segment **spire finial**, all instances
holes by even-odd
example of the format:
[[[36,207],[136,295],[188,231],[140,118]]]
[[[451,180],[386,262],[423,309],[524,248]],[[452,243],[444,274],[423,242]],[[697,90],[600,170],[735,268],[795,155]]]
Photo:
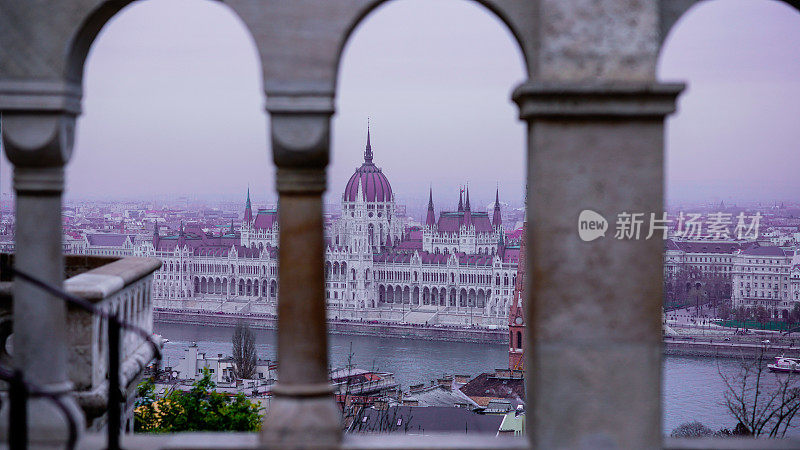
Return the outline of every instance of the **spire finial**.
[[[369,118],[368,116],[367,136],[366,149],[365,147],[364,159],[366,163],[371,163],[373,159],[373,155],[371,146],[370,137],[370,127]]]
[[[469,188],[469,187],[467,182],[466,189],[466,195],[465,208],[466,210],[470,210]]]

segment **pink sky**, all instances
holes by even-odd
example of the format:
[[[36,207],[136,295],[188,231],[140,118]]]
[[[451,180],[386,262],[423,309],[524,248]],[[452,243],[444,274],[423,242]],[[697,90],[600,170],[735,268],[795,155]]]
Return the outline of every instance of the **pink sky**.
[[[84,81],[84,115],[79,119],[76,148],[68,170],[68,197],[120,198],[188,195],[203,198],[241,199],[249,183],[256,204],[274,200],[274,181],[258,63],[251,38],[238,19],[223,4],[190,0],[141,1],[127,8],[104,28],[89,54]],[[347,45],[341,69],[334,127],[329,201],[337,201],[350,174],[361,161],[367,115],[371,117],[375,161],[389,177],[399,201],[424,202],[432,184],[437,204],[446,207],[455,203],[459,184],[469,182],[473,201],[482,205],[492,200],[498,182],[504,199],[520,203],[524,186],[524,129],[509,98],[512,88],[524,79],[520,52],[502,23],[480,6],[457,0],[403,0],[380,7],[358,28]],[[679,113],[669,121],[667,142],[668,200],[799,200],[800,84],[800,14],[782,3],[765,0],[727,0],[702,3],[683,18],[669,36],[660,61],[659,75],[662,80],[686,80],[690,87],[680,100]],[[2,162],[2,192],[10,192],[7,160]]]

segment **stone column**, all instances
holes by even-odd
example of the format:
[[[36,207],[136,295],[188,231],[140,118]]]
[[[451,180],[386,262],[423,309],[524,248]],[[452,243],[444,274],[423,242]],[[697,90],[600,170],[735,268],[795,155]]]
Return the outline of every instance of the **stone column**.
[[[54,112],[27,113],[14,111],[3,114],[3,144],[9,158],[14,165],[14,187],[16,194],[16,246],[15,267],[53,286],[62,287],[64,278],[61,205],[64,185],[64,166],[70,155],[73,141],[74,115]],[[80,434],[84,427],[83,415],[71,395],[72,385],[68,377],[67,365],[66,304],[29,283],[17,278],[14,283],[13,294],[14,343],[13,356],[14,366],[23,372],[25,380],[53,393],[60,393]],[[50,401],[42,398],[31,398],[28,403],[29,439],[33,445],[64,445],[68,435],[67,417]],[[8,411],[6,402],[0,415],[0,428],[4,436],[8,435]]]
[[[515,90],[513,98],[519,104],[522,118],[528,122],[528,171],[527,300],[528,345],[526,351],[528,433],[534,448],[661,448],[661,341],[662,261],[663,241],[660,236],[646,241],[648,223],[644,224],[639,239],[614,239],[618,213],[642,213],[647,222],[651,212],[660,217],[663,210],[663,149],[665,116],[674,111],[674,102],[682,85],[634,82],[603,85],[527,82]],[[601,214],[608,222],[606,235],[586,243],[578,235],[578,215],[587,208]]]
[[[270,112],[273,155],[277,170],[276,179],[280,205],[279,218],[280,232],[279,253],[278,350],[278,382],[272,390],[274,395],[261,434],[261,443],[268,446],[317,447],[333,447],[341,441],[340,413],[335,405],[328,377],[328,357],[325,295],[322,195],[326,188],[326,168],[329,158],[330,134],[330,118],[333,112],[333,98],[327,97],[270,96],[266,108]]]

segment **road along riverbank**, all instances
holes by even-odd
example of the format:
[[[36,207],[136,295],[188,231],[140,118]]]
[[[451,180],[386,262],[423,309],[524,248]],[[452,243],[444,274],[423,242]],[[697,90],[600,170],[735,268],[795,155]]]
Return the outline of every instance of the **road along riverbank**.
[[[499,344],[508,342],[508,330],[503,328],[493,329],[474,327],[440,326],[430,326],[373,321],[359,321],[333,320],[329,319],[328,324],[329,333],[343,335],[362,336],[394,337],[396,338],[475,343],[490,343]],[[208,326],[233,327],[241,319],[247,320],[253,328],[268,329],[276,329],[277,318],[272,315],[169,310],[154,308],[154,322],[158,323]]]

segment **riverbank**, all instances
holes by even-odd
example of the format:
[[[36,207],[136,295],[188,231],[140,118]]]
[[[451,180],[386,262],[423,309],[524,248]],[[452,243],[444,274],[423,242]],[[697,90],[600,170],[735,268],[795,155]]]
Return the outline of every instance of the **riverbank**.
[[[353,321],[329,319],[328,324],[329,333],[339,335],[385,337],[431,341],[500,344],[506,344],[508,340],[508,329],[490,329],[474,327],[463,327],[444,325],[425,326],[421,325],[373,321]],[[225,327],[233,327],[241,319],[247,320],[254,329],[276,329],[277,319],[272,315],[168,310],[154,308],[154,323]]]
[[[765,356],[771,358],[782,355],[800,358],[800,348],[794,346],[794,341],[777,335],[767,336],[756,334],[745,336],[735,336],[730,332],[726,333],[720,329],[692,333],[690,329],[678,336],[664,336],[663,355],[675,356],[723,358],[753,358],[758,356],[764,347]],[[353,321],[329,319],[328,324],[329,333],[336,335],[351,336],[382,337],[428,341],[459,342],[485,344],[508,344],[507,329],[488,329],[475,327],[439,326],[429,326],[372,321]],[[241,319],[247,320],[253,328],[272,330],[276,328],[277,320],[275,316],[269,315],[167,310],[156,308],[154,314],[154,323],[220,327],[227,328],[233,327]],[[771,342],[765,345],[762,341],[766,337],[771,338]]]
[[[775,356],[800,357],[800,349],[791,346],[781,345],[746,343],[724,342],[694,339],[682,339],[664,338],[663,354],[669,356],[724,358],[757,358],[763,350],[765,359],[772,360]]]
[[[458,342],[441,342],[379,337],[332,335],[328,339],[330,364],[332,368],[353,364],[367,369],[393,372],[398,383],[405,388],[418,383],[426,383],[449,374],[460,374],[471,377],[508,365],[508,348],[506,344],[470,344]],[[740,370],[740,362],[733,358],[689,357],[665,355],[663,359],[663,428],[666,434],[682,423],[697,420],[714,429],[732,428],[736,423],[722,404],[726,387],[719,373],[734,374]],[[154,331],[169,340],[164,349],[164,365],[175,366],[185,356],[185,349],[196,342],[200,351],[212,355],[231,353],[231,338],[233,329],[219,326],[194,326],[174,324],[157,324]],[[263,329],[256,332],[256,344],[259,357],[274,360],[277,356],[276,331]],[[797,435],[796,430],[790,430],[790,435]]]

